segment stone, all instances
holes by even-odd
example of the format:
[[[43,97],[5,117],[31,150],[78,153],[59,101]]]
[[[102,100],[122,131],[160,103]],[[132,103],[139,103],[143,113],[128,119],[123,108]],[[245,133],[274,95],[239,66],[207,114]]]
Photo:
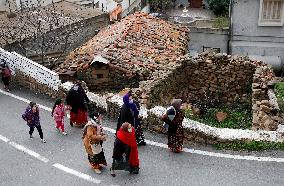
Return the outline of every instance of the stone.
[[[228,116],[228,114],[224,112],[217,112],[215,115],[216,118],[218,122],[223,122]]]
[[[266,113],[270,113],[272,109],[269,107],[265,105],[260,105],[260,110],[266,112]]]

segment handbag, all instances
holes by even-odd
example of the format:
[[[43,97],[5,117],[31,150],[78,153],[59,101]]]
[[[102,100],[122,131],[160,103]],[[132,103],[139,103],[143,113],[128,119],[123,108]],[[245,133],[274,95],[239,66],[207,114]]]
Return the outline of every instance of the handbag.
[[[93,154],[100,154],[98,153],[102,152],[102,147],[100,143],[94,143],[96,144],[92,144],[92,148]]]

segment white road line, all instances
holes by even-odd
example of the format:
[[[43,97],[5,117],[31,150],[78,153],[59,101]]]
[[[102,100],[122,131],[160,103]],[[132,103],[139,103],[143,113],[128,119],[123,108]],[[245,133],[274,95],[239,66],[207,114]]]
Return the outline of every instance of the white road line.
[[[14,142],[10,141],[9,144],[17,149],[26,153],[45,163],[48,163],[49,161],[48,159],[33,151],[28,149],[25,147]]]
[[[11,141],[9,139],[4,136],[0,135],[0,140],[1,140],[7,143],[7,142]]]
[[[96,179],[86,174],[82,173],[70,168],[64,166],[60,164],[56,163],[57,164],[53,164],[52,166],[57,168],[65,172],[76,176],[85,180],[96,184],[100,184],[101,182],[101,180]]]
[[[197,150],[192,149],[184,148],[184,152],[206,156],[221,158],[233,159],[238,160],[258,161],[267,162],[273,162],[284,163],[284,158],[263,157],[251,156],[247,156],[235,155],[219,153],[207,151]],[[27,103],[31,102],[30,101],[24,98],[22,98],[13,94],[0,90],[0,93],[2,93],[6,95],[25,102]],[[167,148],[167,145],[162,143],[146,140],[146,144],[147,142],[150,146],[151,145],[163,148]],[[51,108],[45,107],[47,106],[40,105],[40,109],[41,108],[47,111],[51,111]],[[105,130],[112,133],[115,133],[115,130],[107,127],[104,127]],[[4,140],[0,138],[3,142]]]
[[[32,101],[29,100],[18,96],[2,90],[0,88],[0,93],[2,93],[3,94],[11,97],[17,99],[26,103],[30,103]],[[51,113],[52,109],[43,105],[38,104],[40,108],[45,109],[43,110],[50,111]]]

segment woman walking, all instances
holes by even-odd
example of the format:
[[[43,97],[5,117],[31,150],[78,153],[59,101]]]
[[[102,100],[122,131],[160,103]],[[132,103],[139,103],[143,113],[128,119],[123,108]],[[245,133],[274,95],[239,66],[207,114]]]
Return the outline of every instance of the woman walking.
[[[80,82],[77,82],[69,91],[66,99],[67,105],[71,106],[70,117],[70,125],[73,126],[82,127],[87,124],[88,120],[87,109],[87,103],[89,103],[89,100],[83,88],[82,87]]]
[[[10,91],[10,87],[8,86],[10,86],[11,76],[11,71],[8,66],[6,62],[3,64],[1,75],[2,75],[2,80],[4,85],[4,89],[9,92]]]
[[[181,109],[182,101],[181,99],[173,99],[171,103],[171,105],[174,109],[175,115],[173,119],[170,117],[168,117],[168,114],[163,115],[161,119],[167,124],[168,124],[168,148],[173,152],[178,153],[182,151],[183,145],[184,133],[182,123],[184,118],[184,114]]]
[[[88,122],[87,126],[86,124],[83,130],[83,137],[82,137],[85,148],[86,151],[88,155],[88,159],[91,166],[96,173],[100,175],[101,171],[100,169],[107,165],[106,159],[105,158],[103,149],[102,144],[106,139],[106,136],[102,133],[101,128],[92,121],[93,122]]]
[[[135,127],[136,135],[136,140],[138,145],[146,145],[145,141],[144,140],[144,135],[142,130],[141,123],[139,116],[139,112],[140,104],[139,106],[138,102],[134,102],[132,98],[131,91],[130,91],[124,95],[123,98],[123,105],[121,108],[119,117],[116,131],[118,131],[123,123],[127,122],[128,123]]]
[[[114,145],[113,156],[113,161],[112,166],[110,170],[112,176],[115,176],[115,170],[123,170],[131,172],[129,173],[138,174],[139,172],[139,167],[138,148],[135,136],[135,130],[130,123],[123,123],[120,129],[118,130],[116,138]]]
[[[61,99],[57,99],[53,107],[52,112],[51,114],[54,119],[56,123],[56,128],[59,132],[60,128],[63,135],[67,135],[67,134],[64,130],[64,123],[65,111],[65,107],[63,101]]]
[[[32,133],[33,135],[34,129],[35,128],[37,128],[39,134],[42,142],[45,143],[47,142],[43,139],[43,134],[42,129],[40,124],[39,109],[35,102],[30,102],[29,106],[27,107],[25,112],[22,116],[22,118],[26,121],[28,126],[29,126],[30,130],[29,129],[30,138],[33,138]]]

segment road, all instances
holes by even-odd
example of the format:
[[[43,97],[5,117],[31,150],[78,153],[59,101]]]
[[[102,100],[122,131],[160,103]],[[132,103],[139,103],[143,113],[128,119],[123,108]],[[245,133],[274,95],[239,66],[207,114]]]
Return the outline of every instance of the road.
[[[0,185],[7,186],[22,185],[20,186],[31,185],[50,185],[54,186],[59,185],[74,185],[78,186],[83,185],[139,185],[155,186],[214,185],[261,185],[265,186],[270,185],[284,185],[284,179],[282,179],[284,172],[284,161],[276,162],[262,161],[240,160],[232,158],[225,158],[186,152],[179,154],[174,154],[160,144],[166,144],[167,140],[166,136],[145,132],[147,139],[152,141],[159,142],[158,145],[148,145],[144,147],[139,147],[139,157],[141,165],[140,175],[130,175],[126,172],[121,171],[117,172],[117,176],[114,178],[110,176],[108,169],[105,169],[101,175],[97,175],[89,166],[86,154],[84,150],[81,138],[82,131],[78,128],[73,128],[69,126],[68,118],[65,123],[66,132],[69,134],[64,136],[56,132],[52,118],[48,109],[40,109],[41,124],[44,132],[44,137],[48,142],[45,144],[41,143],[37,131],[34,132],[34,139],[29,139],[28,128],[20,116],[28,105],[23,101],[0,92]],[[53,100],[45,96],[36,94],[26,90],[16,90],[11,93],[22,98],[34,101],[49,108],[53,106]],[[104,148],[108,164],[112,161],[111,157],[114,139],[113,133],[107,131],[108,139],[104,144]],[[252,154],[223,151],[221,153],[230,153],[244,155],[254,155],[261,156],[274,155],[278,158],[283,158],[283,152],[268,152]],[[115,129],[115,122],[107,119],[104,126]],[[207,147],[193,147],[206,151],[215,151]]]

